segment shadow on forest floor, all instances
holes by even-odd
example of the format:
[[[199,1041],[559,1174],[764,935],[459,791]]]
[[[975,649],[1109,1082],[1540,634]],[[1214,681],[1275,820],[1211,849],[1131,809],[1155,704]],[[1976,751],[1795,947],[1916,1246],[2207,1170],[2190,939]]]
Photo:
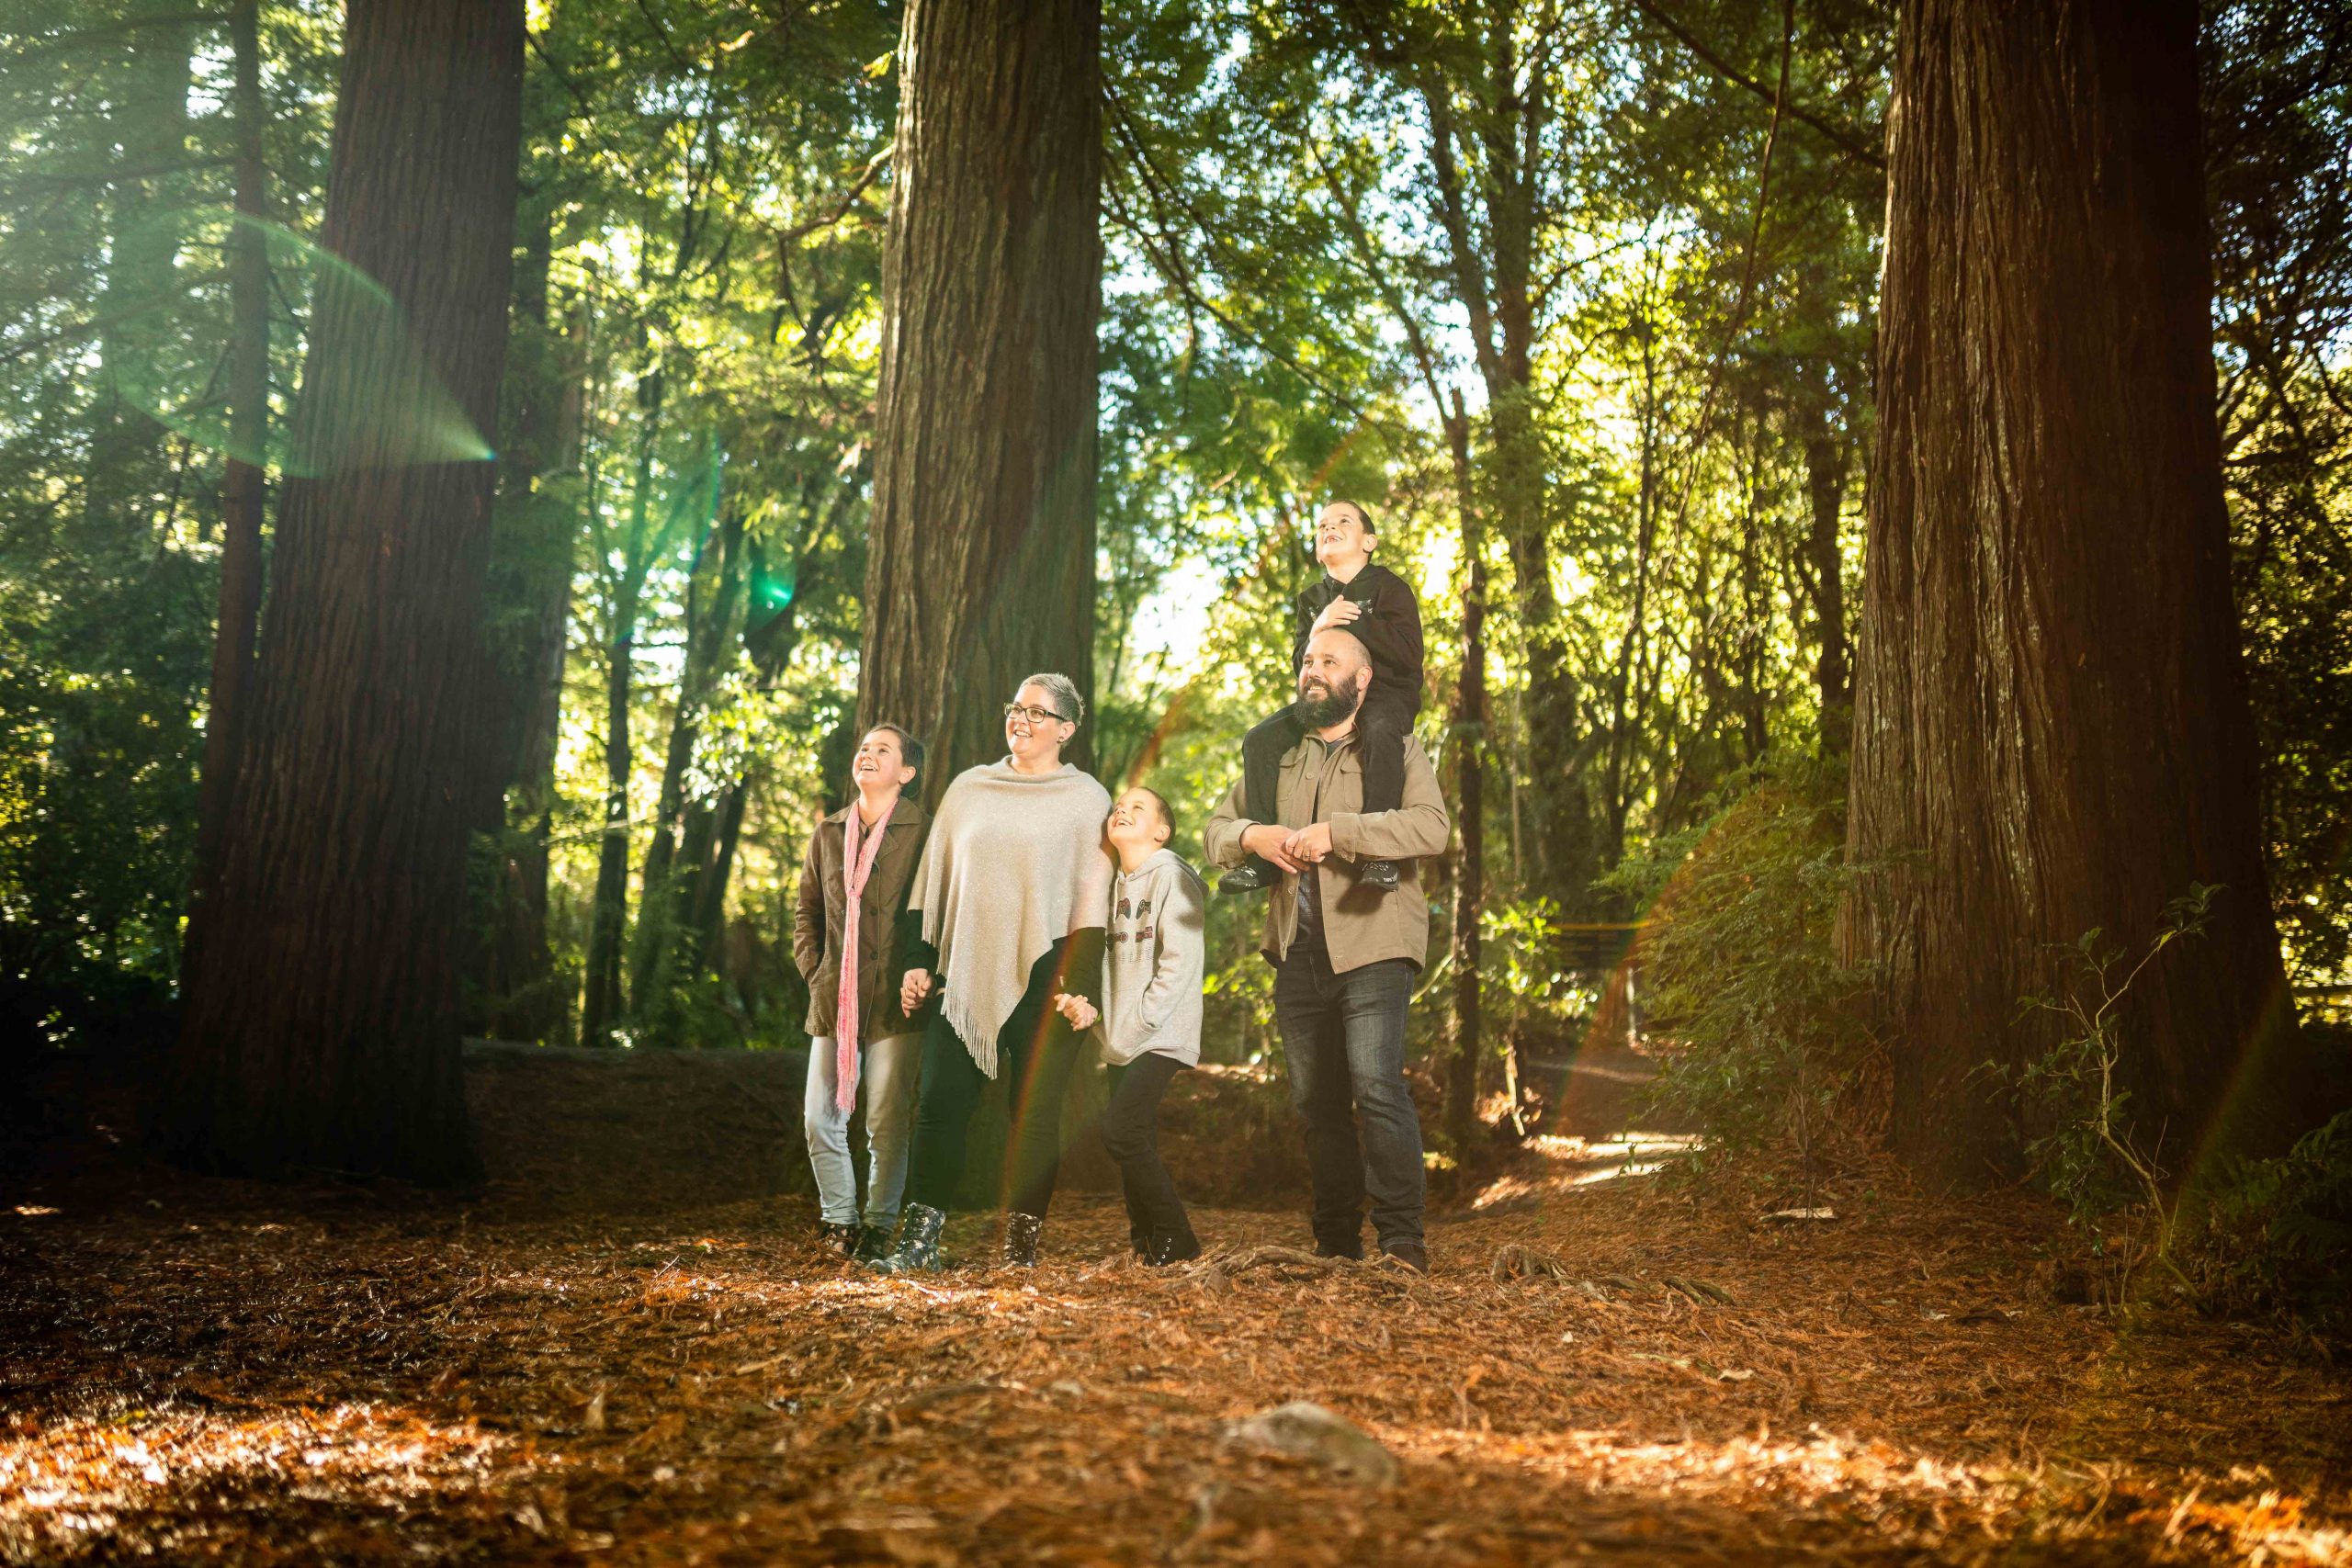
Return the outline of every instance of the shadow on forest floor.
[[[808,1201],[759,1189],[789,1172],[735,1144],[781,1138],[738,1090],[672,1073],[639,1087],[707,1135],[692,1147],[591,1117],[569,1122],[589,1148],[532,1169],[578,1172],[455,1200],[368,1188],[266,1187],[84,1162],[18,1171],[0,1204],[0,1562],[2352,1562],[2352,1386],[2282,1333],[2160,1311],[2124,1320],[2050,1301],[2034,1270],[2058,1229],[2047,1207],[2018,1196],[1930,1201],[1887,1182],[1838,1189],[1836,1222],[1785,1227],[1664,1192],[1625,1143],[1547,1136],[1431,1228],[1432,1276],[1311,1265],[1253,1249],[1306,1239],[1295,1213],[1207,1207],[1195,1216],[1213,1258],[1164,1274],[1127,1262],[1117,1200],[1081,1192],[1058,1204],[1034,1276],[967,1264],[922,1282],[865,1279],[818,1251]],[[1293,1398],[1316,1399],[1368,1429],[1402,1461],[1402,1482],[1380,1493],[1226,1443],[1228,1423]],[[951,1253],[985,1258],[991,1222],[967,1214],[950,1226]],[[733,1160],[653,1202],[673,1170]],[[643,1202],[605,1206],[631,1179]]]

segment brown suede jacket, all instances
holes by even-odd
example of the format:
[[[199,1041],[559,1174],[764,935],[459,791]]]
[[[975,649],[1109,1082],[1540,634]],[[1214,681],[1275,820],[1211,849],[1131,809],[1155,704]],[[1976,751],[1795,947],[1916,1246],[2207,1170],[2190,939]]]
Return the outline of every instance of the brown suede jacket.
[[[885,837],[860,899],[859,953],[857,959],[860,1044],[917,1031],[919,1024],[899,1008],[899,992],[908,944],[902,919],[912,878],[928,829],[928,815],[913,793],[902,795],[884,829]],[[812,1038],[830,1038],[835,1030],[843,931],[847,909],[843,867],[846,818],[855,802],[823,818],[809,837],[798,887],[793,931],[796,964],[808,987],[810,1001],[805,1028]]]

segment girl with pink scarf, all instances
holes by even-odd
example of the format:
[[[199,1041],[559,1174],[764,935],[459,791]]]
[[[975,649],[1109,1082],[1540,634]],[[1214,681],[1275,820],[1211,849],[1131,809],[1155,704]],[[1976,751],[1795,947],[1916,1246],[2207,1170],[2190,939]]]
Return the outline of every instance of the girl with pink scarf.
[[[927,818],[918,797],[905,793],[923,761],[922,743],[896,726],[883,725],[864,736],[851,767],[854,799],[820,822],[806,850],[795,915],[795,960],[808,987],[810,1051],[804,1106],[804,1130],[820,1202],[820,1235],[843,1256],[870,1260],[886,1249],[896,1226],[906,1175],[910,1122],[922,1041],[921,1007],[910,1012],[899,1004],[905,956],[911,951],[904,908],[927,831]],[[869,1168],[862,1218],[847,1128],[863,1090]]]

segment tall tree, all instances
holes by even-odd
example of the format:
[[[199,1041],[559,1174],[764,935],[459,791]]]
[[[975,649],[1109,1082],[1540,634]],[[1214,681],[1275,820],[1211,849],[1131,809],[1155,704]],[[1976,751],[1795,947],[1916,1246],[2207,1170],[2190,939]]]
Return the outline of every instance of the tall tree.
[[[419,373],[389,374],[381,334],[330,292],[313,320],[302,417],[311,432],[335,431],[330,471],[287,482],[247,744],[222,840],[220,874],[185,981],[186,1006],[162,1122],[167,1144],[183,1159],[258,1172],[307,1165],[442,1181],[477,1169],[459,1072],[458,1009],[469,840],[498,784],[496,694],[480,621],[495,473],[488,461],[446,461],[415,446],[435,381],[479,431],[493,429],[507,331],[525,36],[522,0],[350,0],[323,240],[328,249],[379,283],[404,313]]]
[[[1549,477],[1536,350],[1553,285],[1538,265],[1546,231],[1556,220],[1557,196],[1546,162],[1563,105],[1556,73],[1569,40],[1569,20],[1554,11],[1536,17],[1516,3],[1487,6],[1428,40],[1374,39],[1374,58],[1390,62],[1424,106],[1430,132],[1430,217],[1444,239],[1442,265],[1468,324],[1473,357],[1485,387],[1489,412],[1491,510],[1511,563],[1523,650],[1535,865],[1547,888],[1574,908],[1588,902],[1587,884],[1600,867],[1587,795],[1574,783],[1583,753],[1577,675],[1562,641],[1550,525]]]
[[[486,616],[503,680],[505,752],[500,816],[486,826],[499,840],[478,918],[480,947],[469,971],[469,1027],[503,1038],[543,1041],[564,1034],[569,1006],[555,980],[548,931],[549,843],[559,803],[556,771],[575,549],[582,519],[579,466],[589,310],[585,300],[559,300],[550,285],[558,212],[577,193],[561,178],[560,131],[571,100],[560,98],[549,50],[564,21],[557,12],[525,78],[524,155],[500,476]]]
[[[606,706],[605,728],[605,793],[583,989],[581,1038],[586,1045],[608,1044],[626,1001],[622,984],[628,896],[628,791],[634,763],[630,722],[636,646],[647,580],[672,536],[680,509],[665,509],[657,528],[652,509],[655,451],[662,423],[666,377],[658,364],[639,380],[638,400],[642,417],[624,551],[616,583],[606,592]]]
[[[1096,324],[1100,310],[1102,140],[1100,0],[912,0],[897,55],[902,76],[889,231],[884,260],[884,316],[859,710],[867,721],[902,722],[928,735],[936,749],[925,773],[933,796],[957,770],[1001,751],[997,705],[1026,673],[1057,669],[1091,689],[1095,547]],[[1081,728],[1072,760],[1085,761],[1087,732]]]
[[[230,12],[235,130],[235,223],[230,237],[232,314],[229,378],[232,437],[222,485],[221,573],[202,768],[195,879],[196,897],[203,897],[217,872],[218,850],[246,725],[264,577],[262,541],[266,495],[261,463],[268,424],[269,276],[261,223],[266,214],[266,170],[264,159],[265,105],[261,90],[258,0],[237,0]]]
[[[2139,977],[2120,1015],[2134,1119],[2177,1170],[2223,1113],[2247,1127],[2292,1032],[2257,829],[2254,741],[2240,660],[2215,424],[2210,231],[2202,197],[2195,0],[1909,0],[1903,9],[1894,97],[1877,460],[1871,492],[1849,844],[1868,871],[1848,922],[1852,949],[1881,969],[1894,1062],[1894,1140],[1917,1167],[1942,1179],[1980,1180],[2017,1152],[1981,1063],[2025,1063],[2056,1043],[2048,1015],[2019,1016],[2019,998],[2063,988],[2062,949],[2093,928],[2126,953],[2148,943],[2168,902],[2200,882],[2223,889],[2203,942],[2175,946]]]

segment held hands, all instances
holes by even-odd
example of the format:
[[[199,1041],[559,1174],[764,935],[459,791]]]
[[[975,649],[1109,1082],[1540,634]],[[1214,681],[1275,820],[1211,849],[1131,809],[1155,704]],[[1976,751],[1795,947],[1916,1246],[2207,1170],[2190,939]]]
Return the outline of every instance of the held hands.
[[[928,970],[910,969],[903,976],[899,998],[902,1013],[912,1014],[922,1006],[928,997],[932,988],[932,977]]]
[[[1335,599],[1320,612],[1313,625],[1312,630],[1317,633],[1336,627],[1346,627],[1360,618],[1363,613],[1362,604],[1342,596]]]
[[[1296,873],[1304,869],[1304,863],[1290,852],[1288,845],[1296,835],[1279,826],[1258,824],[1247,829],[1241,836],[1241,845],[1247,852],[1271,863],[1286,872]]]
[[[1054,1007],[1074,1029],[1081,1032],[1091,1028],[1100,1017],[1097,1009],[1083,997],[1057,992],[1053,1000]]]
[[[1330,857],[1335,849],[1329,823],[1317,823],[1295,830],[1262,824],[1252,826],[1243,833],[1241,842],[1244,850],[1294,874]]]
[[[1293,859],[1304,863],[1317,863],[1328,858],[1333,853],[1334,845],[1331,826],[1327,822],[1318,822],[1298,829],[1288,836],[1283,844],[1284,852]]]

